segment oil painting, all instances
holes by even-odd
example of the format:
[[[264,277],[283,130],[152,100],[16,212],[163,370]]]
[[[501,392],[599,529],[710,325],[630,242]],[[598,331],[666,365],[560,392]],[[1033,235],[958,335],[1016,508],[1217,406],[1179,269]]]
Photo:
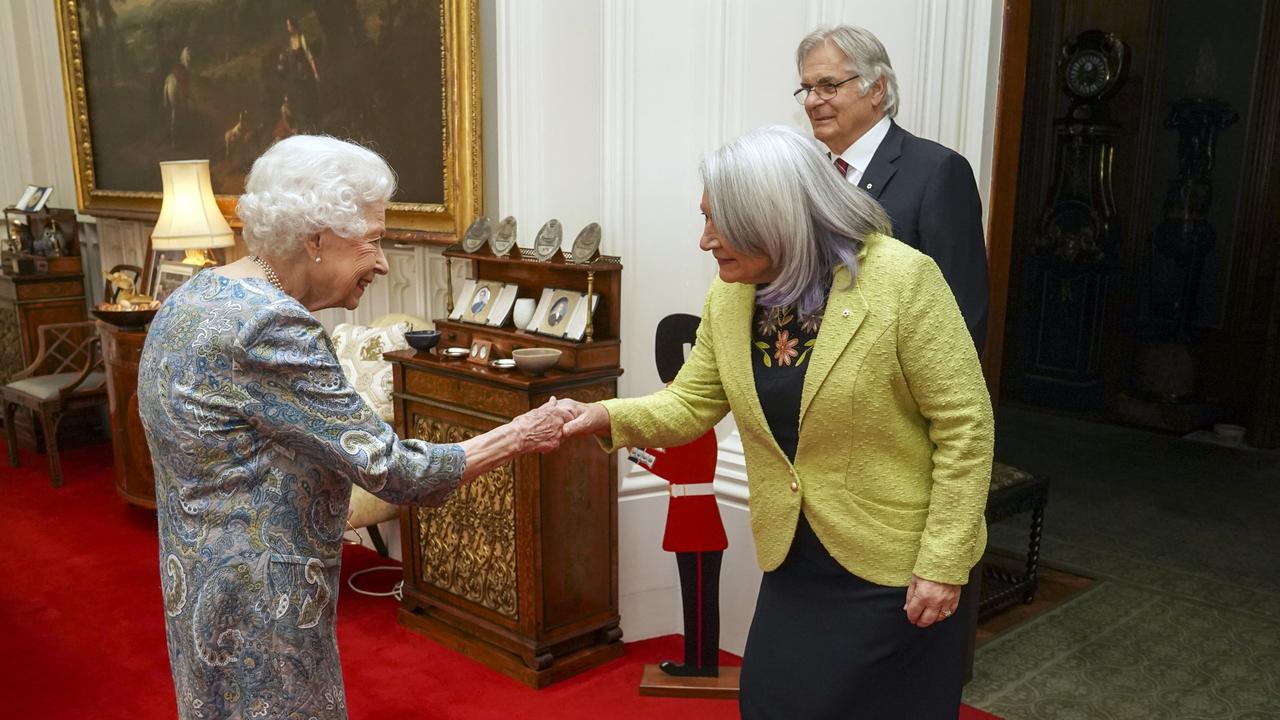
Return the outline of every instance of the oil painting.
[[[253,160],[275,141],[298,133],[325,134],[361,143],[384,155],[400,180],[392,209],[449,220],[406,225],[453,231],[460,209],[470,221],[472,172],[479,174],[478,103],[471,81],[474,62],[474,0],[59,0],[65,74],[73,110],[81,209],[157,206],[161,187],[158,161],[208,157],[214,189],[227,208],[242,189]]]

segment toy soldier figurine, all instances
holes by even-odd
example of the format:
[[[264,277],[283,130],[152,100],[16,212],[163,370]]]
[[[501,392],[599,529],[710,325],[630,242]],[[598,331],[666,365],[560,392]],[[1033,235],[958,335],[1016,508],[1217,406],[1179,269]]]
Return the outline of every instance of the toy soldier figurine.
[[[663,541],[663,550],[676,553],[682,592],[684,627],[684,662],[663,661],[659,666],[665,673],[675,676],[714,676],[718,674],[719,617],[718,586],[723,551],[727,546],[727,539],[712,486],[717,458],[717,443],[713,428],[690,444],[673,448],[657,448],[632,451],[630,459],[671,483],[669,506]]]

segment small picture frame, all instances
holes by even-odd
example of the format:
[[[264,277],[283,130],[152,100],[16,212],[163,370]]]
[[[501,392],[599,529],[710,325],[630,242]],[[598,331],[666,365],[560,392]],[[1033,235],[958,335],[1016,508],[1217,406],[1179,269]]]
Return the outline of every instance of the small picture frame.
[[[43,210],[53,190],[52,185],[38,188],[39,191],[29,202],[26,210],[30,212],[39,212]]]
[[[470,353],[467,362],[487,366],[489,363],[492,352],[492,341],[484,340],[473,339],[470,346]]]
[[[463,322],[477,324],[486,324],[499,296],[503,294],[504,283],[495,281],[479,280],[474,283],[469,294],[461,297],[460,302],[463,307],[463,311],[459,319]]]
[[[584,339],[588,317],[593,315],[600,298],[598,294],[593,294],[589,304],[584,294],[573,310],[569,320],[565,326],[564,338],[579,342]]]
[[[552,288],[545,292],[539,307],[535,312],[536,332],[556,337],[564,337],[570,321],[584,294],[576,291]]]
[[[27,211],[35,198],[39,196],[41,192],[41,187],[33,185],[27,185],[25,190],[20,198],[14,205],[15,209],[21,211]]]
[[[149,294],[154,300],[162,302],[197,272],[201,268],[196,266],[168,260],[161,260],[153,270],[149,285]]]

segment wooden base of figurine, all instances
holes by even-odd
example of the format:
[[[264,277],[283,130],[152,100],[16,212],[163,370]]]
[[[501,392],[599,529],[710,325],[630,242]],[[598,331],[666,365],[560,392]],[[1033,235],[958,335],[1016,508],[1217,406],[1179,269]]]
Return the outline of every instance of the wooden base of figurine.
[[[669,675],[661,670],[657,664],[646,664],[642,675],[639,694],[643,696],[655,696],[712,699],[724,699],[737,700],[739,691],[740,666],[719,666],[719,676],[711,677],[680,677]]]

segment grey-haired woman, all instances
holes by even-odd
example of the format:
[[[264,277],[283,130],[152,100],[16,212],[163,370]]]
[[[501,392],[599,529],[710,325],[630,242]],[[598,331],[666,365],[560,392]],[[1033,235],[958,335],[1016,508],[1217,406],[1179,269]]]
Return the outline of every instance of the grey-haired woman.
[[[346,718],[346,705],[334,629],[342,539],[353,482],[391,503],[431,505],[443,503],[459,485],[521,453],[557,448],[568,413],[552,401],[504,426],[454,445],[399,439],[345,380],[326,332],[311,313],[322,308],[355,308],[369,285],[388,270],[380,245],[395,177],[383,159],[367,149],[328,137],[296,136],[277,143],[255,162],[238,206],[250,257],[196,275],[165,301],[150,328],[139,367],[139,408],[155,467],[161,574],[170,659],[180,718]]]
[[[715,256],[720,271],[707,296],[694,348],[673,384],[651,396],[585,405],[567,401],[576,416],[564,432],[599,434],[607,446],[673,446],[692,441],[732,410],[745,451],[753,535],[763,578],[742,664],[740,704],[744,719],[949,718],[958,715],[966,626],[951,617],[973,599],[962,588],[985,546],[983,511],[992,458],[993,415],[976,353],[955,301],[935,264],[926,256],[886,236],[889,219],[870,197],[841,180],[812,140],[788,128],[769,128],[742,136],[707,157],[702,165],[704,229],[699,247]]]

